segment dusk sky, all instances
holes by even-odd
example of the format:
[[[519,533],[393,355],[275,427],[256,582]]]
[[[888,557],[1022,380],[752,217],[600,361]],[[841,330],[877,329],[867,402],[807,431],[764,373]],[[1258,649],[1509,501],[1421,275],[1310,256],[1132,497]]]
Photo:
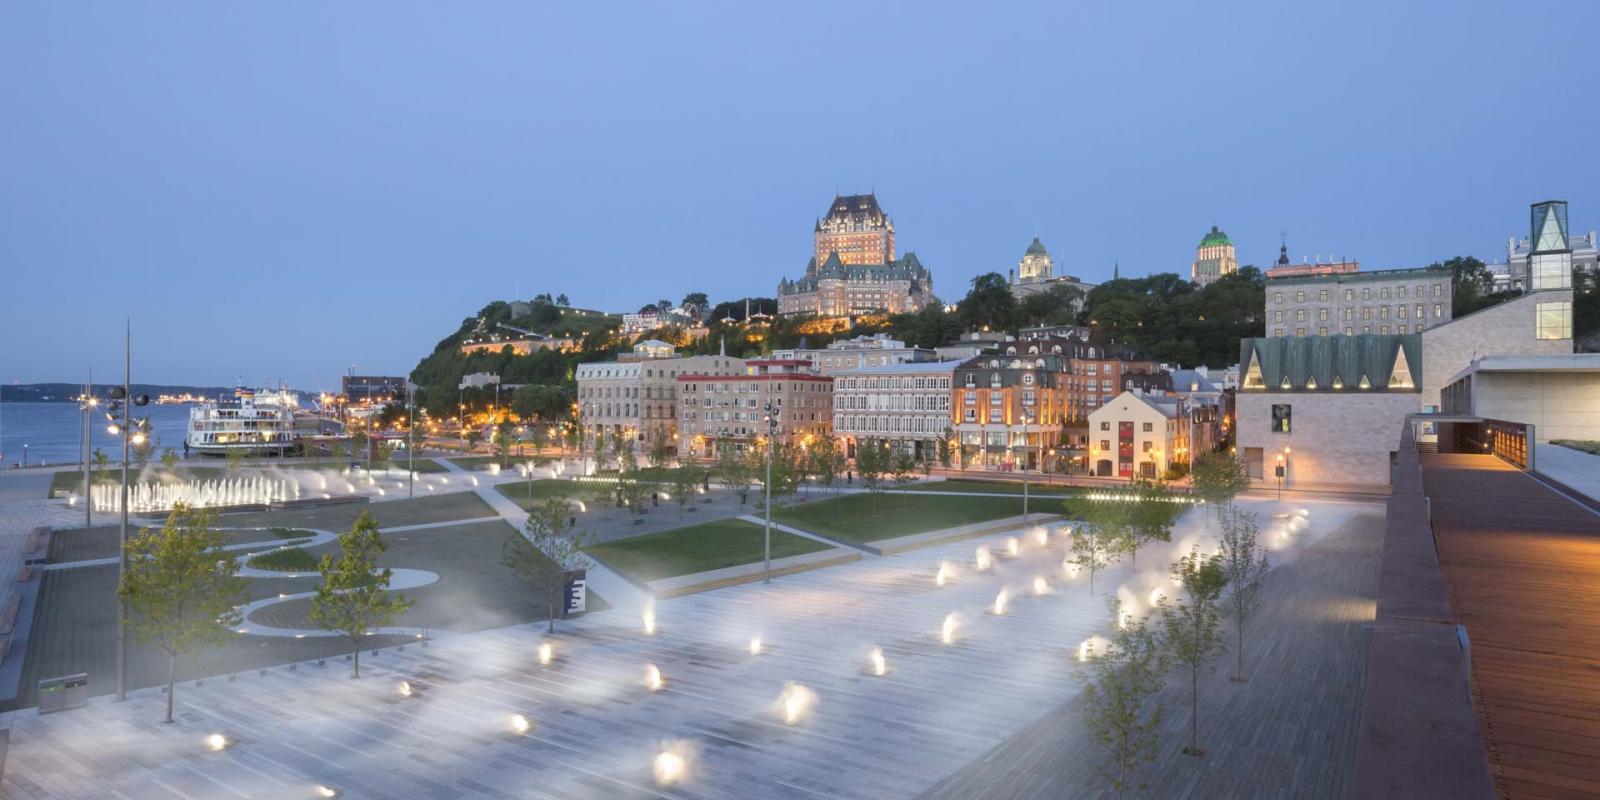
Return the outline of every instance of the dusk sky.
[[[0,22],[0,380],[28,382],[120,374],[122,317],[134,317],[136,382],[334,386],[343,370],[402,375],[486,301],[565,292],[575,305],[621,311],[699,290],[716,300],[773,295],[779,278],[803,272],[813,223],[836,193],[875,191],[895,222],[900,250],[917,252],[944,300],[959,300],[974,274],[1010,269],[1038,234],[1062,271],[1090,280],[1188,269],[1201,234],[1217,223],[1236,241],[1241,263],[1268,264],[1286,231],[1292,256],[1356,257],[1366,269],[1415,266],[1462,253],[1503,260],[1507,237],[1526,233],[1529,202],[1568,199],[1574,231],[1600,228],[1599,2],[1041,3],[1035,5],[836,3],[112,4],[6,3]]]

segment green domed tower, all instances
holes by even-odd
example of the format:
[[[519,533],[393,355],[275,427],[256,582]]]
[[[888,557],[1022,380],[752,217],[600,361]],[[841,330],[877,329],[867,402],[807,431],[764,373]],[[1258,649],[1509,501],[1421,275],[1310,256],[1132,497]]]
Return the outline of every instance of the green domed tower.
[[[1192,279],[1194,283],[1204,286],[1224,276],[1237,272],[1238,267],[1234,245],[1225,232],[1213,225],[1208,233],[1203,236],[1197,248],[1196,260],[1192,263]]]

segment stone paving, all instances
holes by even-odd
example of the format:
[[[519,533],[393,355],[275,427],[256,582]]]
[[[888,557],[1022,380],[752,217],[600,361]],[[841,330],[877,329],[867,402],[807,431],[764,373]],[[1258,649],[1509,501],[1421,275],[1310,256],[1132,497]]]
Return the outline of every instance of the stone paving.
[[[348,798],[892,798],[916,796],[1071,698],[1079,690],[1073,661],[1079,642],[1105,628],[1103,600],[1061,570],[1065,542],[1025,543],[1018,557],[999,556],[992,571],[979,573],[970,566],[978,544],[1004,554],[1004,534],[789,576],[657,602],[655,635],[645,634],[637,613],[619,608],[559,624],[548,666],[536,660],[544,624],[502,628],[363,658],[363,678],[352,682],[342,661],[180,686],[177,724],[161,725],[161,691],[145,689],[120,706],[97,697],[88,709],[41,717],[31,710],[16,713],[0,795],[8,798],[317,797],[323,787]],[[1097,585],[1135,603],[1162,584],[1172,554],[1210,540],[1203,514],[1189,513],[1169,544],[1142,549],[1137,571],[1125,565],[1102,572]],[[1307,501],[1310,525],[1290,531],[1271,515],[1282,507],[1251,501],[1263,513],[1264,538],[1281,565],[1370,505]],[[779,697],[790,680],[814,691],[815,705],[791,725],[782,717]],[[681,781],[662,785],[652,775],[652,760],[667,748],[687,764]],[[959,565],[954,583],[936,587],[935,575],[942,559]],[[881,647],[889,671],[877,677],[868,668],[870,650]],[[645,686],[647,664],[658,666],[665,685],[655,693]],[[960,622],[952,644],[941,642],[941,627],[952,612]],[[1014,594],[1004,615],[989,613],[1002,589]],[[226,750],[210,753],[204,738],[215,732],[227,738]],[[1054,583],[1044,597],[1030,593],[1036,575]],[[761,637],[762,654],[750,655],[749,639]]]

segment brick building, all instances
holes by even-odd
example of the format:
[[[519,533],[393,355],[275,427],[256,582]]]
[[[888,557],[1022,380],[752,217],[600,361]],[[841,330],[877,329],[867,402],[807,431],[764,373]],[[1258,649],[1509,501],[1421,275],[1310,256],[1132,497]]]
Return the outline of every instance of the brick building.
[[[684,372],[676,376],[680,452],[691,452],[704,456],[714,456],[720,443],[729,442],[742,447],[768,434],[764,408],[770,403],[778,410],[779,438],[803,442],[810,438],[830,435],[833,421],[833,378],[816,372],[809,361],[794,359],[767,359],[745,361],[742,373],[718,375]]]

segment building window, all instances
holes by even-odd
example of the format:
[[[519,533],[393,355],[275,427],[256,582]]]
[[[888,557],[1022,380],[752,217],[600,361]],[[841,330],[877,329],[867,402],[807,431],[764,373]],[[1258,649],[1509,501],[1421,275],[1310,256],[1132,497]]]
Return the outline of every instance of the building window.
[[[1433,305],[1433,316],[1436,318],[1440,318],[1442,313],[1442,304],[1437,303]]]
[[[1149,440],[1144,440],[1142,443],[1142,452],[1150,452],[1153,447],[1153,442]]]
[[[1370,287],[1364,287],[1362,290],[1362,297],[1363,301],[1371,299],[1371,292]]]
[[[1318,335],[1324,337],[1328,335],[1328,329],[1325,325],[1318,328]]]
[[[1109,421],[1102,421],[1100,424],[1100,429],[1104,431],[1110,431],[1110,425]]]
[[[1344,326],[1344,335],[1353,335],[1353,326]]]
[[[1284,330],[1281,328],[1275,328],[1273,335],[1275,337],[1282,337],[1284,334]]]
[[[1306,309],[1296,309],[1296,322],[1302,322],[1306,321]]]
[[[1322,302],[1326,302],[1329,298],[1329,294],[1328,290],[1324,289],[1318,291],[1318,300]]]
[[[1397,294],[1399,299],[1405,299],[1407,295],[1407,287],[1403,286],[1399,286],[1397,289]]]
[[[1283,322],[1283,310],[1274,310],[1274,322],[1279,323]]]
[[[1305,328],[1296,328],[1296,337],[1305,337]]]
[[[1142,432],[1153,432],[1153,424],[1149,422],[1142,423]]]
[[[1329,312],[1327,308],[1318,309],[1318,321],[1327,321],[1329,316]]]
[[[1351,301],[1354,297],[1354,293],[1353,289],[1346,289],[1344,295],[1344,299],[1347,301]]]
[[[1389,299],[1391,295],[1391,291],[1389,287],[1386,286],[1381,288],[1380,293],[1381,299]]]
[[[1296,303],[1303,303],[1305,300],[1305,295],[1304,291],[1296,291]]]
[[[1572,303],[1564,301],[1536,304],[1536,338],[1542,340],[1572,339]]]
[[[1282,433],[1286,434],[1291,432],[1292,408],[1291,404],[1273,404],[1271,408],[1271,432],[1276,433]]]
[[[1101,439],[1099,445],[1099,449],[1102,451],[1110,451],[1109,440]]]
[[[1284,302],[1283,297],[1283,293],[1280,291],[1274,293],[1274,304],[1281,304]]]

